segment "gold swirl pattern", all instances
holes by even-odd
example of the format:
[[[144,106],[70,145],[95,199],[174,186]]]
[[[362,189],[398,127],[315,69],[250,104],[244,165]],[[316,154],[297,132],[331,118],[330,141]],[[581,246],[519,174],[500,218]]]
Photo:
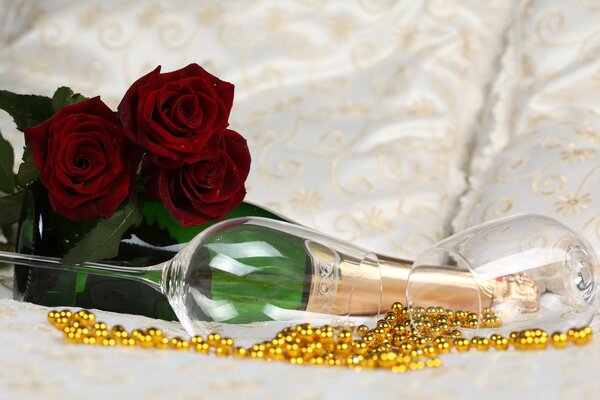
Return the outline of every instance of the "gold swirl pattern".
[[[466,186],[460,154],[464,155],[474,121],[482,105],[479,100],[491,77],[514,1],[464,0],[425,0],[421,1],[361,0],[342,2],[319,0],[270,1],[260,0],[146,2],[141,0],[89,2],[62,1],[0,0],[0,22],[10,20],[2,15],[22,15],[22,24],[0,26],[0,58],[0,88],[50,95],[57,86],[68,85],[88,96],[100,94],[114,108],[131,82],[161,63],[165,72],[195,62],[237,86],[230,124],[248,139],[254,160],[248,183],[248,201],[273,207],[294,220],[385,254],[412,257],[448,233],[447,222],[453,213],[451,205]],[[3,133],[20,147],[22,140],[7,118],[0,115]],[[3,29],[10,29],[11,40],[2,39]]]
[[[593,0],[582,0],[574,2],[531,0],[522,6],[510,31],[511,42],[507,51],[518,56],[505,66],[507,73],[497,81],[496,85],[511,88],[500,92],[494,107],[498,115],[505,115],[504,119],[495,119],[482,129],[504,137],[506,145],[495,148],[491,155],[493,161],[477,179],[480,184],[473,188],[462,200],[462,208],[453,224],[456,230],[501,216],[519,213],[542,213],[561,219],[586,236],[598,252],[600,252],[600,211],[597,206],[600,195],[600,93],[598,87],[600,64],[600,2]],[[489,145],[493,138],[482,137],[480,142]]]

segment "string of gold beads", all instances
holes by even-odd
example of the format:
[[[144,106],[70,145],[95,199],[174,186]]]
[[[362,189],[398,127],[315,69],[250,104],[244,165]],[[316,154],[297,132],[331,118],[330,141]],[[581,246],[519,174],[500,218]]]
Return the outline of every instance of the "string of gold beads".
[[[354,329],[332,327],[328,325],[316,326],[307,323],[285,328],[277,333],[271,340],[257,343],[247,348],[236,345],[233,339],[212,333],[205,337],[196,336],[186,339],[180,337],[168,338],[159,328],[137,329],[130,331],[119,325],[109,326],[105,323],[97,320],[94,314],[86,310],[81,310],[74,313],[70,310],[52,311],[48,312],[48,321],[62,332],[66,341],[73,344],[151,348],[163,350],[194,351],[200,354],[212,354],[216,356],[313,365],[345,367],[357,369],[383,369],[399,372],[439,367],[441,363],[439,356],[453,352],[482,351],[505,351],[511,347],[517,350],[544,350],[550,345],[558,349],[565,348],[568,344],[581,345],[588,344],[594,335],[589,327],[571,329],[567,332],[555,332],[550,334],[540,329],[530,329],[511,332],[508,337],[495,333],[488,337],[464,338],[458,328],[485,327],[498,327],[501,320],[488,308],[480,315],[460,310],[454,311],[442,307],[408,308],[397,301],[372,329],[364,324]]]

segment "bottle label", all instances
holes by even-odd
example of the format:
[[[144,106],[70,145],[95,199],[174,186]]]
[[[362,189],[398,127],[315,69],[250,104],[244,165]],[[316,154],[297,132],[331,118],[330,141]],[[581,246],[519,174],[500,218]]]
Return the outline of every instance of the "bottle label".
[[[336,252],[321,244],[307,240],[305,244],[306,249],[311,259],[313,269],[309,295],[306,308],[306,311],[318,313],[333,313],[338,289],[340,270],[339,272],[340,259],[340,255]]]

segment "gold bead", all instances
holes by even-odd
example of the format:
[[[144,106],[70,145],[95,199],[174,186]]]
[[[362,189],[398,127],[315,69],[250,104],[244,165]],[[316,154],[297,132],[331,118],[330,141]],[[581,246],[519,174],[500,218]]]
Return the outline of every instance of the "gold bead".
[[[453,340],[453,345],[456,350],[460,352],[466,352],[470,350],[471,346],[471,342],[469,339],[465,338],[458,338]]]
[[[146,329],[146,334],[147,334],[154,337],[160,337],[164,336],[163,332],[159,328],[151,327]]]
[[[82,343],[88,345],[95,345],[97,342],[97,338],[94,336],[88,335],[90,336],[84,336],[82,340]]]
[[[369,327],[365,325],[359,325],[357,329],[357,332],[358,336],[362,338],[369,330]],[[394,315],[395,317],[395,314]]]
[[[100,341],[103,337],[104,338],[108,337],[109,333],[107,324],[103,322],[97,322],[92,325],[92,326],[91,330],[93,335],[97,337]]]
[[[79,323],[83,326],[90,326],[94,324],[96,319],[94,314],[87,310],[80,310],[73,315],[73,320]]]
[[[477,336],[472,338],[471,343],[474,348],[479,351],[488,351],[489,349],[490,344],[488,339],[483,337],[479,337]]]
[[[399,364],[401,365],[397,365],[391,368],[391,371],[395,373],[403,373],[407,371],[407,366],[403,364]]]
[[[210,346],[206,343],[205,342],[201,343],[198,343],[193,346],[194,350],[199,353],[202,354],[209,354],[210,350]],[[247,355],[248,352],[247,352],[245,348],[243,353]]]
[[[209,333],[207,337],[206,342],[209,346],[213,347],[217,346],[220,342],[221,338],[221,335],[217,333]]]
[[[134,329],[131,333],[131,337],[135,338],[136,339],[141,338],[146,336],[146,334],[144,330],[140,329]]]
[[[220,357],[225,357],[229,356],[232,352],[232,347],[223,347],[220,346],[216,347],[214,352],[215,356]]]
[[[117,343],[115,339],[111,337],[106,337],[101,340],[100,344],[104,346],[108,346],[111,347],[116,345]]]
[[[365,354],[369,351],[369,347],[365,342],[361,341],[354,341],[352,344],[352,350],[354,353],[363,355]]]
[[[232,356],[239,359],[246,358],[248,353],[246,348],[242,347],[234,347],[232,352]]]
[[[431,368],[437,368],[441,366],[442,362],[439,358],[431,358],[433,359],[428,359],[426,362],[426,367]]]
[[[401,352],[405,353],[403,354],[408,354],[413,350],[413,346],[410,342],[406,341],[407,342],[403,342],[398,346]]]
[[[182,338],[178,337],[175,337],[171,339],[170,344],[170,348],[174,350],[183,351],[187,351],[189,348],[189,342],[188,342]]]
[[[448,353],[452,350],[451,349],[450,343],[446,342],[442,342],[444,343],[437,343],[435,346],[436,350],[440,353]]]
[[[410,334],[411,330],[410,328],[406,326],[402,323],[398,323],[400,324],[396,324],[392,329],[392,333],[396,336],[399,336],[406,335]]]
[[[425,311],[425,312],[429,317],[434,318],[438,316],[439,315],[439,311],[437,307],[427,307]]]
[[[62,330],[67,326],[69,325],[71,321],[69,317],[62,316],[58,315],[60,316],[56,317],[53,323],[53,324],[58,330]]]
[[[129,336],[129,334],[125,328],[120,325],[116,325],[111,328],[110,334],[112,337],[116,339],[125,338]]]
[[[341,343],[348,344],[352,342],[352,334],[350,331],[346,330],[343,330],[339,332],[337,337],[338,343]]]
[[[127,347],[133,347],[136,345],[136,341],[134,338],[130,337],[125,337],[118,339],[118,343],[122,346]]]
[[[455,315],[455,319],[461,321],[466,321],[467,317],[467,313],[465,311],[461,310],[457,310],[454,315]]]
[[[454,329],[456,330],[451,330],[448,334],[449,337],[454,338],[461,338],[462,336],[462,332],[459,330],[458,330]]]
[[[571,342],[576,345],[582,345],[586,344],[590,342],[593,336],[591,328],[587,327],[579,329],[570,329],[567,334]]]
[[[164,336],[153,336],[155,337],[149,336],[152,338],[152,342],[154,345],[154,347],[160,350],[164,350],[169,348],[171,347],[171,343],[170,339]]]
[[[464,327],[472,329],[476,329],[479,327],[479,323],[478,319],[468,319]]]
[[[80,333],[76,332],[64,332],[64,337],[67,342],[68,343],[73,344],[77,344],[82,343],[84,335]]]
[[[396,365],[397,361],[397,354],[391,351],[385,351],[387,352],[382,352],[379,357],[379,361],[378,363],[379,367],[389,369]]]
[[[202,336],[196,335],[198,336],[192,336],[189,341],[191,345],[194,345],[204,343],[204,339]]]
[[[403,309],[404,305],[400,302],[394,302],[391,307],[390,310],[396,313],[397,316],[399,316],[401,310]]]
[[[382,329],[386,332],[390,330],[391,329],[393,325],[388,322],[389,321],[383,320],[379,320],[377,323],[376,327],[380,329]]]
[[[52,324],[54,324],[55,319],[59,316],[59,312],[54,310],[48,312],[47,317],[48,322]]]
[[[154,341],[152,336],[145,334],[142,336],[136,336],[135,338],[141,347],[145,348],[149,348],[153,346],[154,345]]]
[[[389,311],[384,316],[384,320],[388,322],[393,325],[395,324],[398,319],[398,318],[395,312]]]
[[[422,348],[426,346],[428,342],[424,337],[418,337],[412,340],[412,342],[413,346],[417,348]]]

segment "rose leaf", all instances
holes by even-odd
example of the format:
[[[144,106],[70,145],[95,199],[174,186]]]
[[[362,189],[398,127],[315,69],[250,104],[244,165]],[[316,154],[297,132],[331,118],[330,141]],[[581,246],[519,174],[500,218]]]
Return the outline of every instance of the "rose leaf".
[[[67,87],[61,87],[56,90],[53,96],[52,101],[52,108],[54,112],[58,112],[62,107],[79,103],[86,100],[86,97],[78,93],[74,93],[73,90]]]
[[[23,200],[25,195],[25,191],[21,191],[16,193],[0,198],[0,226],[9,225],[18,222],[20,217]]]
[[[22,131],[26,128],[40,124],[50,118],[54,113],[51,98],[37,95],[24,95],[18,94],[4,90],[0,90],[0,108],[6,111],[13,119],[18,129]]]
[[[33,157],[31,150],[28,146],[26,146],[23,153],[22,162],[19,167],[18,172],[16,177],[17,183],[20,187],[25,187],[39,177],[39,172],[35,163]]]
[[[124,233],[132,226],[139,224],[143,218],[138,203],[131,201],[127,201],[124,205],[117,210],[109,219],[101,219],[96,226],[65,255],[63,259],[64,263],[74,263],[91,262],[114,257],[118,254],[120,241]]]
[[[8,141],[4,139],[0,132],[0,191],[6,193],[13,193],[15,188],[15,177],[13,172],[14,158],[14,154],[12,146]]]

